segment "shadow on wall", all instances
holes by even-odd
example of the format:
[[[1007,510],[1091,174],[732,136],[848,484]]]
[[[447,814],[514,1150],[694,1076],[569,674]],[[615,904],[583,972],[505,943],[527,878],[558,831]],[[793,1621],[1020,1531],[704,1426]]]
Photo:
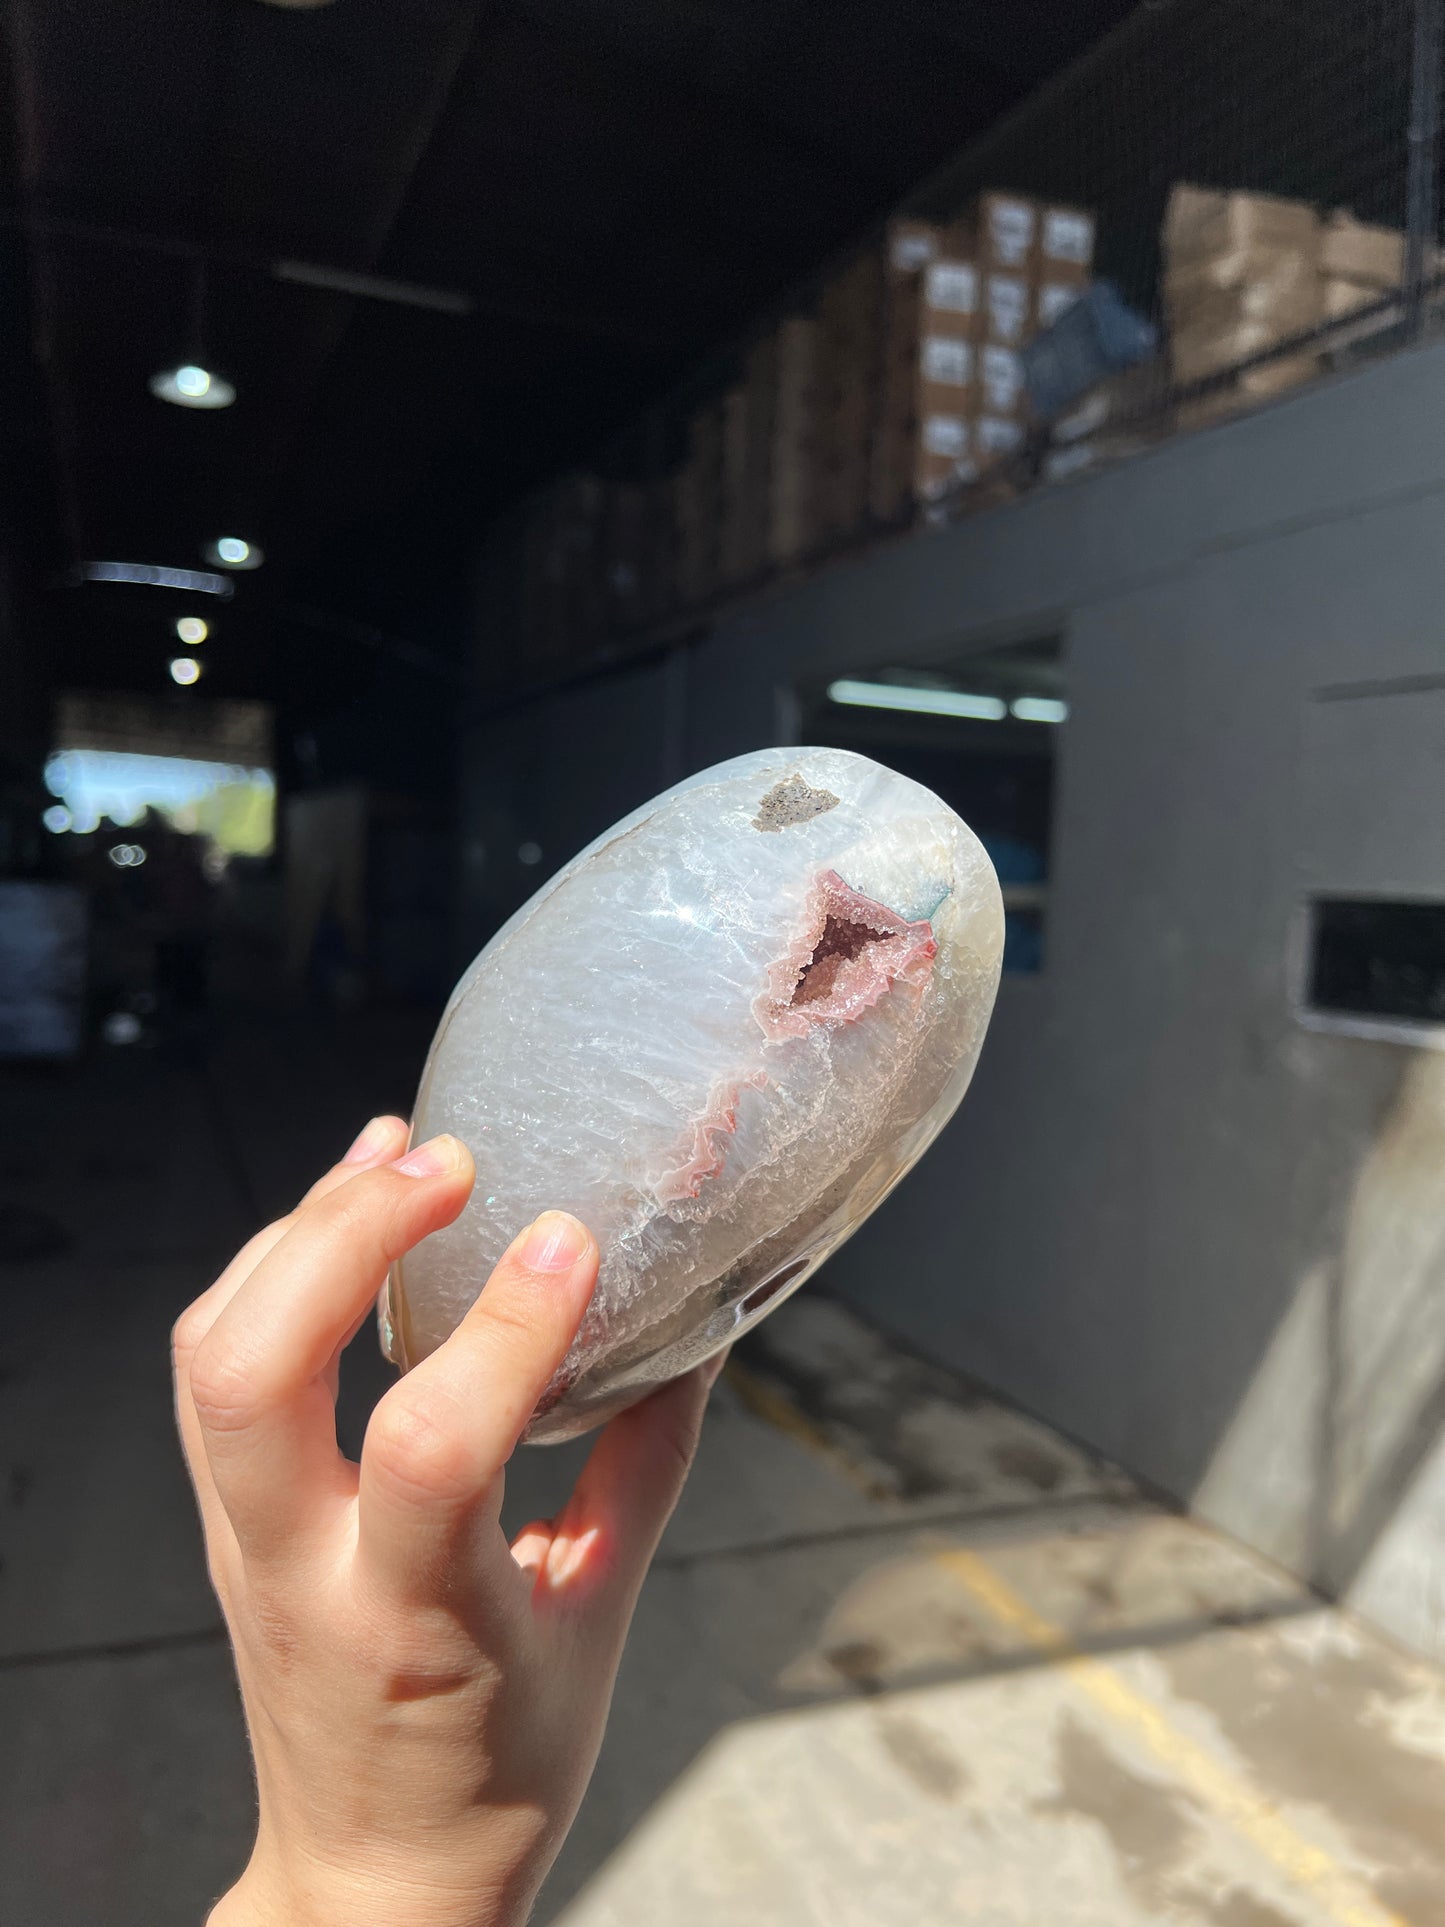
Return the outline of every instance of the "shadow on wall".
[[[1370,1614],[1412,1645],[1428,1649],[1438,1641],[1445,1612],[1445,1524],[1419,1520],[1402,1561],[1389,1560],[1386,1541],[1445,1447],[1445,1050],[1411,1051],[1342,1208],[1342,1224],[1320,1223],[1311,1242],[1325,1252],[1308,1270],[1199,1488],[1195,1505],[1337,1597],[1355,1598],[1368,1588]],[[1329,1050],[1370,1048],[1330,1043]],[[1377,1062],[1397,1054],[1374,1049]]]

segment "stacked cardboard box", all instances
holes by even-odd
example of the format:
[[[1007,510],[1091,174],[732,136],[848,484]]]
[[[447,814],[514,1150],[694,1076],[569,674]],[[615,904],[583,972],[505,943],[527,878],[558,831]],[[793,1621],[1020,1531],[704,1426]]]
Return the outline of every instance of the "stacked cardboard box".
[[[965,219],[950,229],[915,221],[895,221],[886,234],[880,398],[870,494],[872,513],[883,522],[900,519],[913,504],[934,499],[958,481],[973,479],[1021,444],[1028,420],[1021,351],[1039,328],[1048,325],[1087,285],[1093,256],[1095,218],[1081,209],[1046,204],[1012,193],[981,194]]]
[[[952,251],[947,231],[916,219],[892,222],[885,235],[875,419],[870,453],[868,499],[872,517],[887,524],[904,518],[918,502],[935,499],[961,477],[971,476],[972,424],[976,413],[981,286],[977,263]]]
[[[1042,207],[1035,265],[1035,332],[1049,327],[1079,296],[1091,280],[1096,240],[1096,218],[1089,210],[1051,203]]]
[[[810,317],[790,316],[780,324],[775,337],[775,382],[769,451],[767,555],[773,566],[786,566],[805,558],[817,546],[819,523],[819,413],[818,408],[819,324]]]
[[[991,190],[977,198],[969,224],[975,236],[983,279],[983,299],[979,348],[980,404],[974,430],[976,465],[987,468],[1014,451],[1024,439],[1025,394],[1020,354],[1032,334],[1037,314],[1034,270],[1040,229],[1039,208],[1030,198]]]
[[[1322,318],[1328,321],[1342,320],[1376,304],[1403,286],[1405,261],[1404,235],[1397,230],[1361,223],[1344,210],[1336,210],[1322,227],[1320,257]],[[1339,346],[1345,340],[1358,338],[1379,325],[1388,325],[1391,317],[1387,309],[1382,320],[1365,320],[1357,330],[1331,334],[1331,346]]]
[[[1180,183],[1171,194],[1163,230],[1164,291],[1175,383],[1189,383],[1220,373],[1318,325],[1323,317],[1320,220],[1315,209],[1306,203],[1263,194],[1209,190]],[[1245,371],[1219,390],[1180,409],[1180,425],[1192,425],[1232,412],[1252,399],[1273,394],[1312,377],[1319,369],[1319,355],[1304,351]]]
[[[722,505],[720,578],[723,588],[738,588],[760,577],[767,565],[772,449],[777,398],[777,340],[771,335],[754,344],[746,357],[742,381],[723,398]]]
[[[1037,202],[1022,195],[992,191],[979,196],[968,224],[974,233],[984,282],[979,351],[979,407],[974,429],[974,459],[981,471],[1014,451],[1023,442],[1029,416],[1021,353],[1037,332],[1051,325],[1085,288],[1092,272],[1096,219],[1084,209]]]
[[[975,470],[975,424],[979,409],[979,339],[981,323],[981,280],[977,264],[958,250],[946,232],[939,253],[922,270],[918,309],[918,339],[915,376],[917,434],[913,450],[911,492],[914,502],[933,501],[956,481],[972,479]]]
[[[817,401],[818,418],[817,537],[820,547],[833,547],[855,536],[867,521],[869,453],[877,404],[883,293],[883,266],[877,252],[867,250],[826,282],[819,301]]]
[[[911,510],[915,495],[920,444],[919,395],[920,373],[920,316],[924,272],[941,253],[942,235],[936,224],[899,218],[888,225],[883,246],[879,352],[874,423],[869,455],[868,505],[871,519],[885,525],[903,520]]]
[[[724,393],[719,405],[721,425],[718,586],[723,589],[733,588],[746,579],[746,527],[748,464],[748,397],[746,387],[740,383]]]
[[[686,609],[705,602],[717,593],[721,583],[724,412],[721,400],[698,408],[689,425],[689,457],[672,482],[676,600]]]

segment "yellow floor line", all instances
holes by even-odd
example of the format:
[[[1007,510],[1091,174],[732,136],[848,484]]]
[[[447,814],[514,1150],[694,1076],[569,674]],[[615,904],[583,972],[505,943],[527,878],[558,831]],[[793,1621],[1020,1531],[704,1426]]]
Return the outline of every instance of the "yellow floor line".
[[[731,1358],[725,1369],[726,1381],[752,1413],[827,1462],[867,1497],[876,1499],[891,1496],[883,1483],[841,1449],[822,1428],[806,1416],[783,1391]]]
[[[1173,1778],[1247,1840],[1301,1891],[1311,1897],[1338,1927],[1409,1927],[1406,1921],[1378,1904],[1355,1878],[1318,1847],[1305,1840],[1216,1759],[1171,1724],[1157,1706],[1135,1690],[1113,1669],[1080,1653],[1066,1635],[1021,1598],[981,1556],[963,1549],[934,1553],[934,1560],[995,1619],[1023,1637],[1034,1648],[1055,1657],[1069,1677],[1104,1713],[1143,1742]]]

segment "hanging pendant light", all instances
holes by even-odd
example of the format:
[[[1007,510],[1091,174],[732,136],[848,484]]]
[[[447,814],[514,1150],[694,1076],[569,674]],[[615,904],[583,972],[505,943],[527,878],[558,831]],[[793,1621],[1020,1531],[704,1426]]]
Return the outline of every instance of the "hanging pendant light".
[[[264,560],[263,552],[257,545],[235,535],[223,535],[205,546],[202,552],[205,560],[214,565],[233,571],[249,571],[260,567]]]
[[[148,385],[151,393],[159,399],[176,405],[194,409],[221,409],[231,406],[236,398],[235,386],[223,377],[198,363],[186,362],[175,367],[161,370],[151,376]]]
[[[189,334],[192,353],[176,365],[161,369],[150,377],[148,387],[153,396],[172,405],[201,410],[219,410],[230,406],[236,401],[236,389],[232,382],[209,365],[202,349],[205,317],[205,293],[204,262],[196,260]]]

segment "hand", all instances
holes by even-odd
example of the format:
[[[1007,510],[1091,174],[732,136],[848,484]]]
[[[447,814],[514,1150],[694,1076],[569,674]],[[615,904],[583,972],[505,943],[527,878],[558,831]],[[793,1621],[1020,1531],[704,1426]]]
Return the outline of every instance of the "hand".
[[[368,1316],[389,1262],[461,1213],[475,1175],[466,1147],[445,1137],[406,1153],[403,1122],[378,1118],[290,1216],[260,1232],[178,1322],[174,1336],[177,1415],[203,1521],[210,1571],[232,1639],[258,1779],[259,1833],[249,1867],[212,1914],[213,1927],[498,1927],[522,1921],[578,1807],[598,1751],[618,1662],[641,1582],[687,1475],[716,1361],[619,1416],[602,1433],[563,1513],[506,1541],[499,1523],[505,1464],[535,1403],[570,1344],[597,1278],[598,1247],[576,1219],[548,1212],[518,1238],[451,1339],[387,1392],[373,1412],[358,1467],[338,1452],[333,1410],[340,1353]]]

